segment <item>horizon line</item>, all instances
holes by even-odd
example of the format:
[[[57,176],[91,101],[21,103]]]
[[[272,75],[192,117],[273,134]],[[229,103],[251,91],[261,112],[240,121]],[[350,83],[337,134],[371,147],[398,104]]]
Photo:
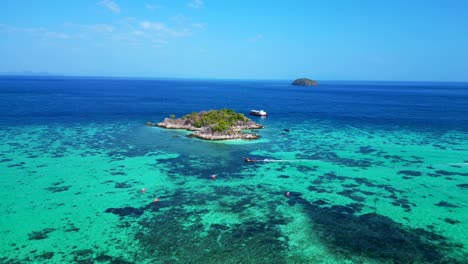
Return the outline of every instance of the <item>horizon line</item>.
[[[130,76],[116,76],[94,75],[75,75],[53,74],[42,73],[38,74],[30,73],[32,74],[10,73],[0,73],[0,77],[34,77],[67,78],[110,79],[136,79],[159,80],[218,80],[241,81],[293,81],[294,79],[286,79],[281,78],[275,79],[271,79],[261,78],[257,79],[249,78],[234,78],[212,77],[164,77]],[[403,82],[416,83],[468,83],[468,80],[460,81],[452,81],[430,80],[394,80],[372,79],[327,79],[311,79],[314,80],[324,82],[384,82],[403,83]],[[295,79],[300,78],[307,78],[305,77],[299,77]]]

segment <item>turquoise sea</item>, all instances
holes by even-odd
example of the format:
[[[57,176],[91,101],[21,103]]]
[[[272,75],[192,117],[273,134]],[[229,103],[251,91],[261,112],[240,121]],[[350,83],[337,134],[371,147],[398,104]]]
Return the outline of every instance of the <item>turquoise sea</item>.
[[[468,83],[368,82],[323,82],[317,87],[293,87],[286,81],[174,80],[50,77],[4,77],[0,81],[0,263],[467,263],[468,255]],[[147,121],[157,122],[174,113],[178,117],[189,112],[229,107],[246,114],[252,109],[262,109],[270,113],[267,118],[251,117],[265,126],[258,141],[236,141],[210,142],[186,137],[186,132],[144,126]],[[257,158],[268,162],[244,163],[243,157]]]

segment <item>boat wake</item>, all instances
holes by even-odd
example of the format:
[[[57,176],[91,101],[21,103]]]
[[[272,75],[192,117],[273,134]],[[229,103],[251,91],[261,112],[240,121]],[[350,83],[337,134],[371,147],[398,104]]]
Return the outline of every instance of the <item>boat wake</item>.
[[[463,166],[468,166],[468,162],[463,162],[465,163],[448,163],[448,165]]]
[[[308,162],[317,161],[313,159],[298,159],[294,160],[280,159],[262,159],[250,158],[247,157],[243,158],[245,162]]]
[[[262,160],[256,160],[259,162],[307,162],[316,161],[312,159],[306,159],[290,160],[284,160],[268,159],[264,159]]]

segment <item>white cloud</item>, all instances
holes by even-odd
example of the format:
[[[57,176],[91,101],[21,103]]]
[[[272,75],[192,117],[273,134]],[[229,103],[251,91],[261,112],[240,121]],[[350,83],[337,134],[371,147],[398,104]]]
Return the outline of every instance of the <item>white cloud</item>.
[[[107,24],[96,24],[92,25],[85,26],[85,28],[86,28],[99,33],[110,33],[114,31],[115,29],[115,27]]]
[[[156,44],[166,44],[169,42],[163,39],[153,39],[152,42]]]
[[[200,30],[204,30],[205,28],[205,24],[199,23],[193,23],[191,24],[193,28]]]
[[[70,37],[69,35],[64,33],[58,32],[49,31],[45,31],[44,33],[43,31],[43,35],[47,37],[50,37],[64,39],[69,39]]]
[[[0,25],[0,30],[8,32],[13,32],[24,33],[32,36],[39,37],[51,38],[68,39],[71,37],[70,35],[62,32],[51,31],[45,28],[41,27],[37,28],[25,27],[15,27],[7,25],[1,24]]]
[[[97,24],[85,25],[70,23],[64,23],[63,26],[73,30],[77,30],[85,32],[102,33],[110,33],[114,32],[115,28],[114,26],[107,24]]]
[[[248,38],[248,42],[256,43],[257,42],[263,38],[263,35],[261,34],[256,34],[258,35]]]
[[[131,33],[137,36],[143,36],[146,34],[144,32],[137,30],[136,30]]]
[[[182,14],[178,14],[170,18],[170,20],[178,24],[183,24],[188,22],[190,20]]]
[[[103,0],[99,2],[98,3],[98,4],[106,8],[115,14],[119,14],[121,10],[120,9],[119,5],[115,2],[111,0]]]
[[[140,24],[143,29],[149,29],[157,31],[166,31],[167,29],[167,28],[164,23],[159,22],[155,22],[143,21],[145,22],[141,22]]]
[[[162,7],[163,6],[159,5],[146,4],[146,8],[151,11],[158,10],[156,9],[161,9]]]
[[[184,17],[183,15],[179,15],[166,20],[160,21],[140,20],[133,17],[124,17],[114,24],[77,24],[68,22],[64,23],[53,29],[41,27],[34,28],[32,27],[15,27],[3,24],[0,24],[0,31],[7,32],[15,32],[36,37],[62,39],[74,39],[89,40],[90,46],[94,42],[98,41],[102,42],[109,41],[115,41],[125,43],[128,45],[142,45],[149,44],[154,46],[163,47],[176,39],[180,39],[189,37],[201,32],[205,29],[205,24],[192,21],[189,17]]]
[[[140,23],[141,28],[146,31],[146,33],[150,34],[154,34],[159,37],[164,39],[173,38],[178,38],[190,36],[200,31],[204,28],[204,25],[200,23],[186,24],[178,24],[174,27],[170,27],[165,24],[161,22],[156,22],[144,21]]]
[[[188,5],[189,7],[199,9],[197,8],[202,8],[204,4],[204,1],[202,0],[193,0],[192,2],[188,3]]]

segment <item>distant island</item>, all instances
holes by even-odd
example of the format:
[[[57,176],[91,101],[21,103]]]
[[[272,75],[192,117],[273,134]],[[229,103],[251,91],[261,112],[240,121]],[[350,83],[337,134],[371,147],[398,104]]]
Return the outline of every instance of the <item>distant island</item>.
[[[218,140],[241,139],[245,139],[250,140],[259,138],[259,134],[242,132],[242,130],[257,129],[263,128],[263,126],[259,125],[243,115],[242,113],[237,113],[231,109],[222,109],[218,110],[214,110],[195,112],[176,119],[174,114],[167,118],[166,118],[161,122],[156,124],[151,122],[147,122],[147,126],[156,126],[168,129],[183,129],[196,132],[189,135],[189,136],[207,140]]]
[[[292,85],[303,86],[316,86],[318,85],[317,81],[305,78],[301,78],[294,80],[292,83]]]

